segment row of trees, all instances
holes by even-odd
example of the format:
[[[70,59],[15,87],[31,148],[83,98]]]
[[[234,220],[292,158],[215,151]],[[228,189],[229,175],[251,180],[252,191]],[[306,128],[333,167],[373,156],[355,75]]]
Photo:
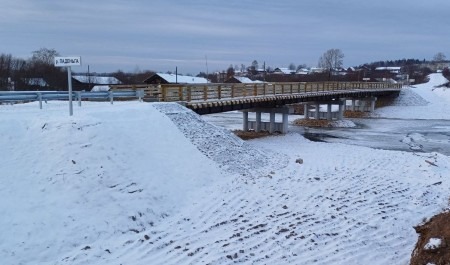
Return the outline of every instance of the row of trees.
[[[0,90],[11,90],[12,86],[17,90],[25,89],[28,90],[33,89],[33,85],[43,85],[40,83],[36,83],[37,79],[45,80],[47,85],[46,89],[60,89],[66,87],[67,79],[64,69],[55,67],[53,62],[55,56],[59,56],[59,53],[53,49],[42,48],[32,52],[31,58],[27,59],[23,59],[14,57],[10,54],[0,54]],[[205,77],[214,82],[221,82],[233,76],[238,72],[249,74],[254,77],[260,79],[262,78],[267,81],[315,81],[336,80],[344,78],[339,76],[332,76],[333,69],[338,69],[343,67],[344,54],[340,49],[329,49],[320,56],[317,66],[326,70],[325,73],[318,73],[311,76],[289,76],[271,75],[273,68],[269,66],[259,64],[257,60],[252,61],[251,66],[247,68],[244,64],[231,66],[224,72],[219,75],[201,73],[197,76]],[[404,71],[412,78],[419,80],[432,71],[425,66],[430,61],[413,59],[402,59],[400,60],[380,61],[366,64],[359,66],[359,71],[348,74],[344,79],[348,81],[355,81],[360,80],[364,77],[372,76],[379,77],[373,74],[375,68],[381,66],[402,66]],[[154,73],[153,71],[139,71],[132,73],[127,73],[122,71],[118,71],[107,75],[114,76],[125,84],[131,84],[140,83],[147,77]],[[433,57],[433,62],[445,62],[446,57],[441,51]],[[303,63],[297,66],[293,63],[290,63],[288,68],[294,71],[307,67]],[[261,69],[265,70],[261,77]]]
[[[433,57],[432,61],[423,60],[415,59],[406,59],[392,60],[380,61],[369,63],[364,64],[359,66],[358,68],[365,68],[373,70],[378,67],[386,67],[399,66],[403,67],[407,66],[422,65],[432,63],[439,63],[446,62],[446,57],[444,53],[438,51]],[[329,49],[319,58],[317,66],[331,72],[332,69],[338,69],[343,67],[344,53],[339,49]],[[290,63],[288,67],[289,70],[297,70],[308,67],[304,64],[299,64],[297,67],[294,63]],[[259,67],[258,63],[255,59],[249,68],[250,72],[256,71]],[[241,67],[229,65],[228,71],[234,70],[236,72],[239,68],[242,72],[245,67],[243,64]],[[269,66],[264,68],[264,70],[270,73],[273,69]]]
[[[35,90],[39,89],[54,90],[64,90],[67,86],[67,75],[64,68],[54,67],[54,58],[61,55],[54,49],[42,48],[32,52],[32,56],[27,59],[17,58],[9,54],[0,54],[0,90]],[[131,84],[142,83],[143,80],[155,72],[151,71],[136,71],[133,73],[127,73],[119,70],[113,73],[103,74],[105,75],[112,76],[126,84]]]
[[[61,68],[54,67],[54,57],[60,55],[53,49],[49,49],[44,48],[32,52],[32,57],[28,59],[17,58],[12,56],[11,54],[0,54],[0,90],[11,90],[14,88],[23,88],[25,89],[38,84],[38,79],[45,78],[48,88],[62,88],[67,82],[67,77]]]
[[[319,58],[318,67],[326,69],[331,69],[342,68],[343,64],[344,53],[339,49],[329,49]],[[261,67],[257,60],[253,60],[251,64],[248,68],[243,64],[230,65],[227,70],[228,74],[239,72],[249,72],[253,74],[256,74],[262,69],[267,72],[272,72],[274,69],[270,66],[265,66],[265,61]],[[287,68],[293,71],[297,71],[303,68],[307,68],[307,64],[300,64],[296,66],[294,63],[290,63]]]

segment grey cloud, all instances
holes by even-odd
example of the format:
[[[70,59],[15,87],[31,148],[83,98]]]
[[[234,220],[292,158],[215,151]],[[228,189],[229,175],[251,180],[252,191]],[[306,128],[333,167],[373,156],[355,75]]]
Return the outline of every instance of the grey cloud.
[[[417,0],[377,1],[344,0],[340,1],[330,0],[313,1],[293,0],[278,1],[198,0],[189,1],[173,0],[135,1],[113,0],[86,1],[23,0],[9,1],[3,0],[0,34],[7,37],[2,39],[2,52],[20,56],[27,54],[43,46],[56,49],[62,54],[80,55],[86,58],[82,61],[100,69],[97,71],[132,70],[137,67],[143,69],[164,70],[179,64],[188,72],[194,73],[205,70],[204,59],[207,55],[212,69],[223,70],[231,64],[250,64],[252,60],[265,61],[274,66],[286,66],[291,62],[315,65],[320,55],[329,48],[341,48],[345,54],[344,63],[349,66],[377,60],[405,58],[431,58],[436,52],[443,52],[450,57],[449,50],[450,37],[446,32],[450,25],[447,14],[450,9],[450,1],[442,0],[421,1]]]

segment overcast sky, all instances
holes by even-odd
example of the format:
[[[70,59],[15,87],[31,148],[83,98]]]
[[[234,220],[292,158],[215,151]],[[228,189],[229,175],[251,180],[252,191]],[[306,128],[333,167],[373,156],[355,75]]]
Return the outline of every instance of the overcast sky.
[[[450,59],[450,0],[375,0],[371,1],[353,0],[246,0],[76,0],[0,0],[2,14],[0,18],[0,52],[24,59],[31,57],[31,52],[43,47],[56,50],[63,56],[82,56],[83,66],[73,67],[73,71],[85,72],[89,64],[91,72],[110,72],[120,70],[131,72],[139,70],[174,71],[177,65],[179,73],[189,74],[227,69],[230,64],[250,66],[253,59],[272,67],[287,67],[290,63],[317,66],[318,59],[327,50],[333,48],[341,49],[344,54],[344,66],[348,67],[374,61],[413,58],[430,60],[437,52],[443,52]]]

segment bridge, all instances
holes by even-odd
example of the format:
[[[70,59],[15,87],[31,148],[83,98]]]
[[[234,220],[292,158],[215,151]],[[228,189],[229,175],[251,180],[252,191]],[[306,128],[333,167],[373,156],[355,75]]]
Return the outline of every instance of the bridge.
[[[375,102],[378,97],[395,97],[399,95],[402,85],[380,82],[300,82],[296,83],[264,83],[230,84],[225,83],[217,84],[184,84],[138,85],[111,85],[112,90],[141,90],[145,92],[144,101],[179,102],[199,114],[207,114],[238,110],[243,110],[243,130],[253,129],[257,131],[266,129],[270,132],[278,131],[287,132],[287,116],[290,111],[286,106],[291,104],[304,103],[305,119],[312,117],[316,119],[324,118],[330,120],[334,118],[342,119],[347,99],[352,101],[351,110],[372,111],[375,107]],[[270,113],[270,122],[261,122],[261,116],[263,112]],[[281,113],[284,120],[280,123],[275,123],[275,113]],[[256,112],[256,121],[248,121],[248,112]],[[321,113],[319,105],[328,105],[326,114]],[[333,114],[331,105],[337,105],[339,110]]]
[[[298,83],[263,83],[241,84],[185,84],[139,85],[112,85],[111,90],[144,90],[145,95],[143,100],[165,102],[181,102],[187,107],[200,114],[208,114],[236,110],[248,109],[260,107],[273,107],[303,102],[322,101],[326,101],[347,98],[358,98],[392,96],[397,96],[401,90],[402,84],[395,84],[376,82],[302,82]]]

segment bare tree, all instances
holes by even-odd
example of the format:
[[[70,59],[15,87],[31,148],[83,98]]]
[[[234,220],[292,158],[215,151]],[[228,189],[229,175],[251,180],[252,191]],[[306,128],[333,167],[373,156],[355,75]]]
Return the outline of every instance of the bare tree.
[[[291,70],[296,70],[296,67],[294,63],[290,63],[288,69]]]
[[[259,68],[257,60],[254,60],[251,65],[249,69],[249,70],[252,75],[256,75],[257,74],[258,66]]]
[[[318,64],[318,66],[322,68],[327,69],[330,71],[333,69],[342,67],[343,65],[343,60],[344,56],[343,52],[339,49],[328,49],[320,58]]]
[[[232,78],[235,74],[235,69],[234,71],[233,65],[230,65],[227,70],[226,77],[226,79]]]
[[[240,70],[243,74],[246,70],[246,66],[243,64],[241,64]]]
[[[442,62],[446,60],[446,57],[444,53],[440,52],[438,52],[438,53],[434,55],[433,60],[433,61],[438,62]]]
[[[11,54],[0,54],[0,90],[10,90],[15,89],[15,87],[24,81],[24,77],[26,69],[26,61],[22,59],[13,57]]]
[[[251,66],[253,70],[257,70],[258,68],[258,61],[256,60],[254,60],[251,65]]]
[[[39,50],[35,51],[32,52],[32,56],[31,60],[34,62],[39,62],[48,65],[53,65],[54,63],[54,58],[60,55],[59,54],[55,49],[40,48]]]
[[[64,69],[60,68],[54,66],[54,58],[60,54],[54,49],[41,48],[41,49],[32,52],[32,56],[29,61],[28,66],[29,76],[32,78],[44,78],[51,88],[59,90],[65,89],[67,83],[67,79],[64,74]]]
[[[299,64],[296,69],[298,71],[303,68],[307,68],[307,65],[305,64]]]

